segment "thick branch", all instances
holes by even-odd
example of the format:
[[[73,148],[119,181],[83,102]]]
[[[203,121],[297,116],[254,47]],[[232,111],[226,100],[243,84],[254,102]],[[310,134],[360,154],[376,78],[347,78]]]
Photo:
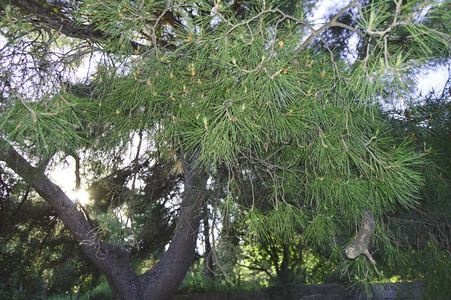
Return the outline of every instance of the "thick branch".
[[[180,212],[176,229],[170,245],[167,251],[154,267],[139,277],[141,288],[147,299],[169,299],[176,291],[191,264],[194,257],[198,231],[201,219],[202,197],[202,193],[205,189],[206,181],[206,175],[194,169],[192,165],[183,161],[184,179],[184,189]]]
[[[49,9],[32,0],[11,0],[11,5],[18,7],[33,15],[45,26],[69,37],[81,39],[87,39],[95,42],[99,42],[108,39],[108,37],[104,32],[95,29],[93,25],[78,24],[59,14],[54,13]],[[139,48],[142,49],[148,48],[133,41],[129,41],[134,50]]]
[[[99,240],[90,224],[85,217],[84,213],[78,209],[77,205],[65,194],[59,186],[55,184],[39,169],[33,166],[23,157],[5,140],[0,137],[0,161],[4,161],[15,173],[21,177],[49,204],[68,229],[79,244],[85,254],[106,277],[117,299],[139,299],[140,295],[136,282],[136,276],[131,267],[128,261],[129,255],[125,249],[111,246],[103,243]]]
[[[11,0],[11,5],[18,7],[30,13],[38,18],[41,23],[54,30],[60,32],[69,37],[79,38],[84,39],[88,39],[96,41],[105,39],[104,33],[98,30],[94,30],[93,26],[91,25],[76,24],[60,15],[55,14],[45,7],[32,0]]]
[[[374,218],[370,211],[366,211],[360,227],[359,232],[355,240],[352,241],[345,249],[346,256],[350,259],[355,259],[362,254],[366,256],[372,264],[376,263],[369,252],[368,246],[375,224]]]

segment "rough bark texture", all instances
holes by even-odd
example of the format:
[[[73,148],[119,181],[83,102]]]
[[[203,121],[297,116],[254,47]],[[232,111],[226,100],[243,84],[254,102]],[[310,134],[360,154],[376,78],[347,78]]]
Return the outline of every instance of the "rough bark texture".
[[[34,1],[30,0],[10,0],[11,5],[18,7],[30,13],[36,17],[41,23],[44,27],[50,28],[62,33],[67,36],[77,38],[97,40],[101,40],[105,39],[105,35],[99,30],[94,30],[94,26],[89,25],[77,24],[68,19],[65,19],[60,15],[54,13],[49,9]]]
[[[123,248],[102,243],[95,234],[95,232],[83,213],[71,199],[39,169],[34,167],[25,159],[6,141],[0,138],[0,161],[4,161],[12,170],[34,188],[39,195],[49,204],[79,244],[85,254],[89,259],[106,277],[116,299],[138,300],[143,299],[166,299],[174,294],[192,262],[194,255],[200,218],[201,201],[195,198],[198,196],[195,180],[196,174],[189,166],[185,166],[185,188],[177,228],[169,248],[160,261],[149,271],[138,277],[133,270],[129,263],[129,251]]]
[[[34,15],[41,26],[52,29],[63,34],[68,37],[91,40],[92,41],[97,42],[105,40],[110,37],[100,30],[95,29],[94,25],[79,24],[69,19],[62,14],[58,14],[53,12],[48,8],[32,0],[11,0],[10,4]],[[129,41],[134,50],[141,49],[147,49],[148,47],[133,41]]]
[[[129,257],[128,251],[123,248],[116,247],[102,243],[95,234],[95,232],[83,213],[73,201],[64,193],[60,187],[55,184],[41,171],[33,166],[27,161],[12,147],[5,141],[0,139],[1,146],[0,151],[0,160],[6,162],[8,166],[34,188],[37,193],[49,204],[71,233],[82,249],[85,254],[90,260],[106,277],[113,292],[118,299],[138,299],[140,293],[135,274],[128,261]]]
[[[350,259],[354,259],[363,254],[367,257],[372,264],[376,263],[369,252],[368,246],[375,224],[374,218],[370,211],[366,211],[360,227],[359,232],[355,240],[352,241],[345,249],[346,256]]]
[[[146,299],[168,299],[173,296],[184,277],[190,266],[194,257],[196,244],[201,217],[202,199],[201,192],[205,190],[206,176],[195,172],[191,165],[183,164],[184,172],[184,188],[183,199],[180,210],[180,214],[174,236],[166,253],[152,269],[141,275],[139,279],[142,291],[148,296]]]

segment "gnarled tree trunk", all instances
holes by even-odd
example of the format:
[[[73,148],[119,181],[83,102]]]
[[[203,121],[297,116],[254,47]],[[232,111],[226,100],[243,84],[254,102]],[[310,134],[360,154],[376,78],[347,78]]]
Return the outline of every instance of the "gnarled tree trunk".
[[[179,286],[192,262],[195,253],[195,249],[199,226],[201,218],[202,198],[202,193],[205,189],[206,181],[206,176],[195,172],[190,165],[183,164],[184,172],[184,186],[183,199],[180,210],[180,214],[174,236],[166,253],[154,267],[139,277],[141,288],[148,299],[168,299]]]
[[[30,184],[43,199],[48,202],[79,244],[86,256],[106,277],[116,299],[138,300],[145,299],[168,299],[175,293],[192,262],[194,256],[198,230],[201,217],[201,211],[202,203],[199,191],[205,188],[206,179],[204,175],[195,172],[191,165],[184,164],[185,189],[183,194],[177,228],[167,251],[156,265],[144,274],[137,276],[129,262],[129,251],[124,248],[102,243],[83,213],[71,199],[39,169],[33,166],[6,141],[0,138],[0,161],[4,161],[12,170]]]

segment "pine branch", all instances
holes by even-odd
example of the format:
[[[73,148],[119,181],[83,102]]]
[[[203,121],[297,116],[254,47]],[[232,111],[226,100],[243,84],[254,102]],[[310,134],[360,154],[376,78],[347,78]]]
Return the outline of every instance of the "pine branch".
[[[377,264],[369,252],[368,246],[375,224],[374,218],[372,214],[368,210],[364,213],[364,217],[361,224],[359,232],[355,240],[352,241],[345,249],[346,256],[350,259],[355,259],[362,254],[364,254],[372,264]]]
[[[110,37],[101,30],[97,30],[93,24],[86,25],[84,24],[76,24],[74,21],[70,20],[63,15],[55,13],[49,9],[32,0],[11,0],[11,5],[19,8],[37,17],[39,22],[46,27],[54,30],[65,35],[65,36],[80,39],[87,39],[95,42],[99,42],[107,40]],[[149,48],[134,41],[130,41],[130,44],[134,50]]]
[[[41,23],[47,27],[53,29],[58,32],[60,32],[69,37],[94,40],[95,41],[104,40],[106,36],[102,31],[94,30],[94,25],[84,25],[82,24],[78,25],[61,15],[54,13],[47,8],[41,5],[34,1],[30,0],[11,0],[11,5],[18,7],[33,15],[38,18]]]
[[[308,27],[311,32],[310,36],[303,42],[297,51],[298,52],[303,49],[316,37],[322,32],[329,28],[334,27],[343,27],[347,29],[355,32],[359,32],[355,30],[352,30],[350,26],[344,26],[344,24],[340,22],[338,22],[338,19],[349,9],[356,6],[358,2],[358,0],[354,0],[338,12],[329,22],[325,24],[321,27],[315,31],[309,24]]]

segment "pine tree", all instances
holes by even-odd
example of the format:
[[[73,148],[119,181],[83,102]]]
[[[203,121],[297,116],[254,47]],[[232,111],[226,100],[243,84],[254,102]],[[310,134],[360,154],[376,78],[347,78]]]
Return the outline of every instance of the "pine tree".
[[[281,6],[278,1],[112,1],[82,1],[69,4],[57,2],[43,4],[29,0],[13,0],[2,4],[2,33],[6,40],[2,53],[1,140],[0,159],[29,184],[49,203],[93,263],[106,277],[117,299],[163,299],[174,293],[192,260],[203,204],[210,202],[224,219],[238,207],[256,238],[270,236],[285,242],[302,234],[302,241],[309,246],[333,250],[332,255],[342,259],[349,266],[357,265],[356,278],[362,278],[369,272],[378,275],[377,261],[370,252],[373,245],[384,245],[388,257],[396,251],[395,240],[390,239],[384,221],[387,214],[412,208],[420,199],[422,155],[405,141],[396,140],[390,132],[390,125],[379,113],[379,102],[384,99],[406,97],[412,89],[411,75],[425,63],[447,55],[449,48],[449,4],[418,1],[376,1],[362,7],[357,0],[350,2],[321,27],[315,29],[306,19],[309,6],[297,5]],[[127,249],[99,241],[85,215],[45,174],[47,164],[56,153],[98,148],[113,152],[143,131],[158,150],[174,158],[184,177],[184,190],[176,232],[167,251],[153,268],[138,277],[131,268]],[[330,28],[346,28],[359,40],[361,50],[355,59],[338,57],[322,35]],[[261,180],[268,193],[257,201],[242,201],[233,183],[242,174]],[[85,85],[70,84],[71,70],[85,54],[100,53],[93,78]],[[227,172],[226,199],[206,199],[202,195],[208,179],[217,176],[221,169]],[[347,245],[337,238],[351,228],[357,237]],[[341,16],[354,11],[355,22],[349,25],[338,21]]]

